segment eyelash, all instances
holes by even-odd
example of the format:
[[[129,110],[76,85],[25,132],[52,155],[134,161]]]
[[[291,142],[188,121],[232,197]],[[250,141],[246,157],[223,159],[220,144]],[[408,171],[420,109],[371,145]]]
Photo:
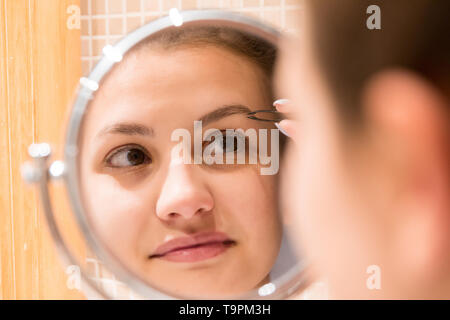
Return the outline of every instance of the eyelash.
[[[105,158],[104,163],[108,166],[112,168],[119,169],[134,167],[138,167],[152,162],[152,160],[145,148],[139,145],[133,144],[129,144],[127,145],[121,146],[115,149],[108,154]],[[125,166],[121,166],[113,165],[112,162],[113,158],[122,152],[134,150],[135,149],[140,151],[144,154],[145,158],[143,163],[135,165]]]
[[[248,139],[245,136],[243,137],[241,134],[237,133],[234,135],[234,139],[240,139],[244,138],[246,140]],[[215,139],[212,141],[206,141],[203,143],[203,147],[205,147],[212,143],[216,143]],[[230,152],[234,152],[238,151],[235,149],[239,146],[238,145],[237,141],[234,141],[234,148],[236,148],[232,151],[225,151],[225,153]],[[220,131],[223,137],[223,138],[227,139],[227,134],[226,130],[217,130]],[[213,136],[213,132],[212,134],[207,138],[211,138]],[[223,144],[223,141],[222,142]]]

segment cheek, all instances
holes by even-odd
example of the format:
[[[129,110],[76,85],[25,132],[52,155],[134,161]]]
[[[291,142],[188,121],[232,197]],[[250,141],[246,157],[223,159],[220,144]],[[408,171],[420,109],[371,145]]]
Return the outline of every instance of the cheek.
[[[110,176],[91,173],[87,183],[83,184],[84,196],[87,213],[92,222],[94,227],[102,239],[115,250],[126,249],[128,250],[136,245],[140,230],[152,213],[151,204],[146,202],[149,197],[138,196],[137,192],[124,189],[115,179]]]
[[[232,173],[217,175],[211,181],[210,185],[215,201],[215,205],[221,221],[229,230],[247,246],[251,247],[255,246],[270,245],[270,243],[277,244],[280,237],[280,228],[279,217],[277,211],[276,186],[276,176],[260,176],[259,170],[253,170],[253,168],[246,168]]]

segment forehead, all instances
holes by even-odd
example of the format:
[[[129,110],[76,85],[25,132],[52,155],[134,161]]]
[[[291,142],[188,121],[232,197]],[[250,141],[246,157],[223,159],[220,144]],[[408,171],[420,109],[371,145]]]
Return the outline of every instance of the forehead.
[[[249,58],[235,54],[226,49],[211,45],[204,45],[200,47],[184,46],[170,49],[154,48],[145,48],[131,54],[107,77],[100,90],[99,95],[105,90],[118,89],[122,92],[144,93],[152,95],[158,95],[165,90],[177,89],[177,92],[194,88],[202,85],[210,87],[216,85],[223,85],[227,83],[231,87],[230,80],[241,85],[245,83],[247,89],[251,89],[252,85],[261,83],[263,79],[263,73]]]
[[[96,127],[103,118],[119,118],[123,121],[124,117],[136,115],[142,116],[148,115],[149,120],[157,115],[159,120],[164,120],[164,113],[169,112],[171,117],[177,114],[194,117],[199,116],[222,104],[240,103],[255,107],[270,103],[267,99],[267,90],[264,85],[265,78],[263,72],[249,60],[227,50],[213,46],[203,46],[198,48],[186,47],[168,50],[154,49],[147,49],[136,52],[129,56],[109,74],[101,86],[89,108],[89,118],[95,119]]]

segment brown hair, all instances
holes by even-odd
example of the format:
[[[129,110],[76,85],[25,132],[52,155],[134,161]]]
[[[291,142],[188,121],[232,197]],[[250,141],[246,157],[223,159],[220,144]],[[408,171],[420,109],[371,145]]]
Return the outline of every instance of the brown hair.
[[[394,67],[407,68],[425,77],[444,92],[450,93],[450,0],[391,0],[387,1],[365,0],[313,0],[308,2],[311,13],[313,39],[316,53],[323,72],[339,107],[339,112],[348,120],[355,120],[355,116],[360,119],[361,111],[359,107],[361,91],[366,80],[372,75],[385,68]],[[368,5],[378,5],[381,10],[381,29],[369,30],[366,26],[366,20],[369,16],[366,12]]]

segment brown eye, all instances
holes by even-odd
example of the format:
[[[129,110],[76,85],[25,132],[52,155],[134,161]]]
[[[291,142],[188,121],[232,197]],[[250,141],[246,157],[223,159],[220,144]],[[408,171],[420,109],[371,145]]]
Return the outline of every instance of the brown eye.
[[[245,136],[244,136],[238,132],[228,132],[224,130],[222,131],[215,132],[216,134],[219,132],[219,137],[214,136],[210,138],[211,141],[204,142],[203,146],[205,147],[209,145],[214,145],[214,148],[218,148],[221,149],[222,153],[229,153],[238,151],[240,145],[245,145]]]
[[[132,149],[127,152],[127,159],[131,165],[139,165],[145,162],[146,156],[141,150],[137,149]]]
[[[107,157],[107,162],[110,166],[119,168],[137,166],[148,163],[151,163],[151,160],[144,151],[138,148],[134,147],[126,147],[114,152],[111,156]]]
[[[233,152],[237,151],[238,147],[238,137],[234,134],[229,135],[225,134],[223,137],[222,141],[222,145],[221,143],[224,152]]]

